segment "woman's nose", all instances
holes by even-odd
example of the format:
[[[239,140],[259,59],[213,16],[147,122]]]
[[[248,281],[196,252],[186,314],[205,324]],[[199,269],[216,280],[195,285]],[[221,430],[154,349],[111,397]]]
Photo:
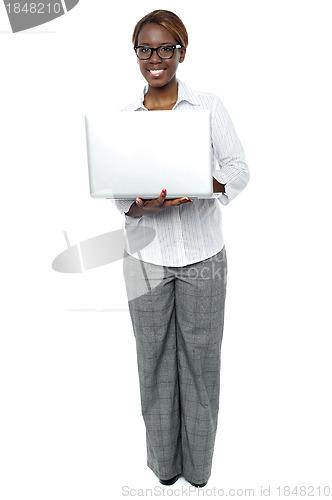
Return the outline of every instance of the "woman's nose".
[[[158,55],[156,50],[153,50],[150,59],[151,62],[158,62],[162,61],[162,60],[159,55]]]

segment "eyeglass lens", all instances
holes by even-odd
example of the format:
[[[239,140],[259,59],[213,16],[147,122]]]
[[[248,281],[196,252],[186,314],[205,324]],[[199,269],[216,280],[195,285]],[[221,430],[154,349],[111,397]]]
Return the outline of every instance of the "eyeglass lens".
[[[137,47],[136,52],[137,56],[141,59],[148,59],[151,57],[152,53],[153,50],[157,50],[156,51],[158,55],[161,59],[168,59],[172,57],[174,52],[174,50],[172,46],[162,46],[155,49],[152,49],[148,47]]]

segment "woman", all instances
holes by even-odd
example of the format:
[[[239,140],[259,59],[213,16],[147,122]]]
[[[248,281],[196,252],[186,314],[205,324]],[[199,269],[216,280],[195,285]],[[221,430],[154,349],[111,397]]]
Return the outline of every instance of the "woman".
[[[185,196],[167,201],[166,185],[157,199],[116,200],[117,207],[125,216],[127,235],[132,228],[151,227],[156,233],[154,240],[137,254],[131,256],[128,238],[123,265],[129,306],[136,342],[142,411],[146,427],[147,451],[147,464],[165,485],[173,485],[180,475],[196,487],[204,487],[210,477],[217,424],[219,401],[220,355],[223,327],[227,268],[226,255],[221,228],[221,206],[229,203],[248,183],[249,175],[242,148],[229,116],[219,98],[212,94],[193,91],[176,77],[177,66],[184,61],[188,42],[187,31],[181,20],[172,12],[157,9],[138,21],[133,34],[133,43],[141,72],[148,83],[138,101],[126,107],[123,111],[139,111],[197,109],[207,108],[211,110],[213,150],[218,166],[213,173],[214,192],[219,193],[217,198],[192,200]]]

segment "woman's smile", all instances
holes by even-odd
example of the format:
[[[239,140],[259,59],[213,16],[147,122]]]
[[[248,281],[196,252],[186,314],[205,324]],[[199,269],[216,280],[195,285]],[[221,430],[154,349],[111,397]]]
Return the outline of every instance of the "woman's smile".
[[[162,75],[166,70],[167,69],[151,69],[147,68],[147,71],[149,71],[153,77],[157,78],[158,77]]]

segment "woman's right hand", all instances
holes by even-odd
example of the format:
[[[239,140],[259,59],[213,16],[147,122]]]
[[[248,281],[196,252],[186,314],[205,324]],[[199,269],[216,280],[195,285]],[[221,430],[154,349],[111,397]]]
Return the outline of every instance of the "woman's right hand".
[[[165,200],[166,196],[166,189],[163,189],[158,198],[149,200],[144,200],[139,197],[136,198],[136,205],[142,209],[142,215],[147,214],[155,214],[159,212],[165,208],[171,206],[176,206],[193,201],[188,197],[184,197],[175,199]]]

